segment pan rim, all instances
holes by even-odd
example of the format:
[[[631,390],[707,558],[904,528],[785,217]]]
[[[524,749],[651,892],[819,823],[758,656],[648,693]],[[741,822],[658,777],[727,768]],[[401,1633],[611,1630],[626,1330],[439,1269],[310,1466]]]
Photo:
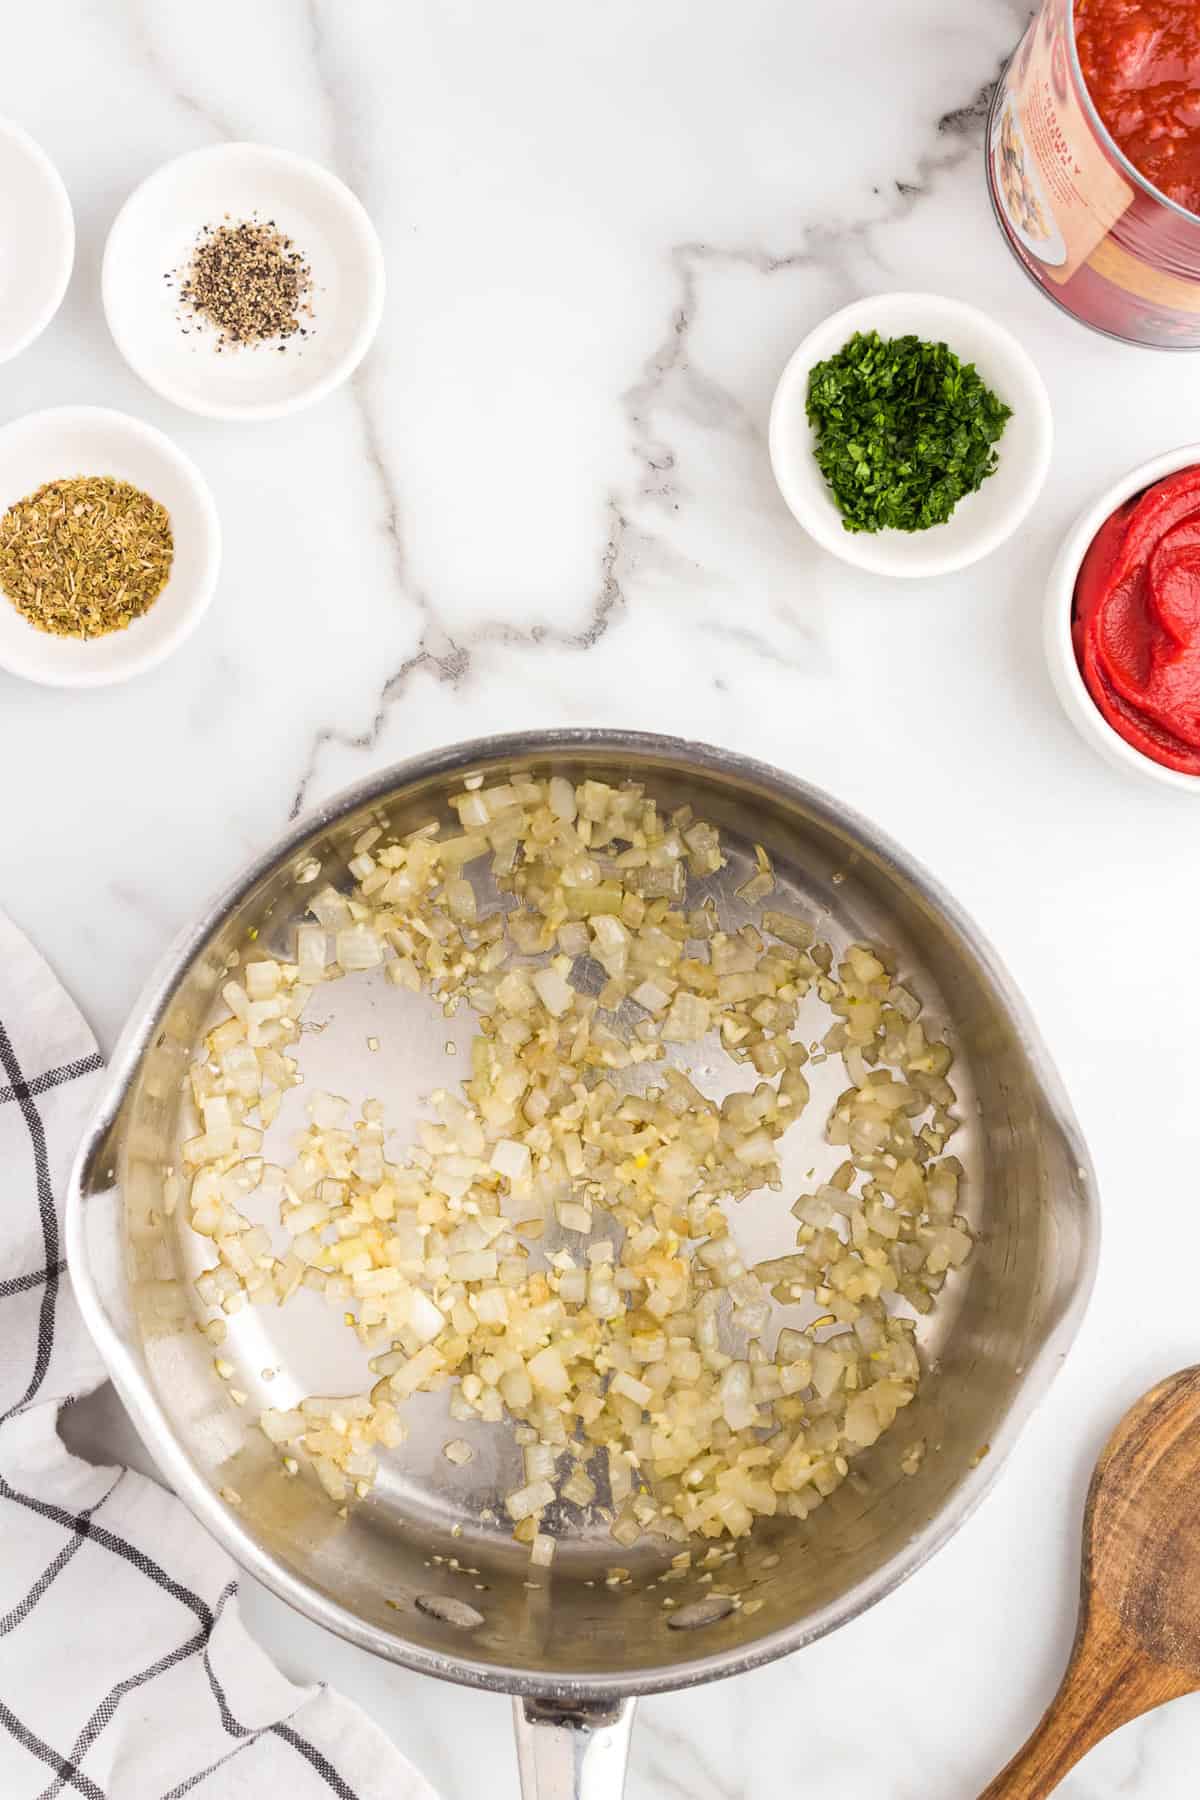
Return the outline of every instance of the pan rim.
[[[762,761],[697,740],[646,732],[572,727],[491,735],[420,753],[367,776],[310,810],[227,884],[174,939],[147,981],[113,1050],[103,1088],[73,1164],[68,1187],[65,1236],[68,1267],[85,1321],[137,1430],[178,1498],[245,1571],[310,1620],[389,1662],[467,1687],[557,1701],[609,1701],[678,1690],[753,1669],[800,1649],[865,1613],[918,1571],[966,1523],[994,1484],[1023,1429],[1044,1396],[1078,1332],[1094,1284],[1099,1251],[1100,1215],[1094,1168],[1065,1089],[1020,991],[988,939],[934,876],[874,824],[824,791]],[[574,753],[637,757],[645,762],[685,766],[760,786],[856,840],[940,913],[992,989],[1032,1069],[1044,1106],[1078,1170],[1081,1199],[1081,1256],[1073,1287],[993,1434],[988,1457],[967,1473],[944,1507],[888,1563],[807,1617],[736,1648],[636,1672],[564,1670],[549,1675],[429,1649],[375,1625],[315,1589],[268,1553],[221,1502],[176,1436],[157,1397],[109,1321],[93,1280],[84,1241],[83,1220],[93,1162],[117,1118],[127,1087],[169,1004],[181,974],[223,920],[272,870],[346,815],[408,785],[517,758],[530,761]]]

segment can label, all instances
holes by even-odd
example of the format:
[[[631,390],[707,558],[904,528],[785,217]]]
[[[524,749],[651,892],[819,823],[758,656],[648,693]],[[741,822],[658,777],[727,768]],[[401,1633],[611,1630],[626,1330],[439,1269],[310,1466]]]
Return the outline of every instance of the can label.
[[[1062,286],[1089,260],[1134,198],[1134,190],[1098,140],[1080,104],[1070,73],[1066,34],[1071,28],[1070,7],[1062,0],[1049,0],[1030,25],[1007,71],[994,110],[989,150],[997,199],[1015,237],[1054,282]]]

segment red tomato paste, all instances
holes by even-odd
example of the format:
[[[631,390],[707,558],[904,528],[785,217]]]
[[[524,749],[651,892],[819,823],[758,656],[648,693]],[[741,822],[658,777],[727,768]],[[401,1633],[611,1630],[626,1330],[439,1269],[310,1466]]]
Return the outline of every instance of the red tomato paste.
[[[1073,633],[1077,661],[1094,702],[1113,728],[1140,752],[1168,767],[1200,776],[1200,466],[1192,466],[1162,480],[1122,505],[1100,528],[1081,565],[1074,594]]]
[[[1081,69],[1092,99],[1110,134],[1126,157],[1159,191],[1191,212],[1200,212],[1200,0],[1076,0],[1076,37]]]

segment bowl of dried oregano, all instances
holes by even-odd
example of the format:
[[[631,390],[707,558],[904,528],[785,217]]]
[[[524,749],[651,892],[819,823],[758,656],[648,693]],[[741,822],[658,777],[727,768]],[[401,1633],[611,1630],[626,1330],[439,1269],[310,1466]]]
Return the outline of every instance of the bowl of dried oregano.
[[[213,500],[199,470],[164,434],[127,414],[96,407],[64,407],[28,415],[0,428],[0,667],[33,681],[65,687],[95,687],[129,679],[161,662],[194,630],[213,595],[220,558],[220,529]]]

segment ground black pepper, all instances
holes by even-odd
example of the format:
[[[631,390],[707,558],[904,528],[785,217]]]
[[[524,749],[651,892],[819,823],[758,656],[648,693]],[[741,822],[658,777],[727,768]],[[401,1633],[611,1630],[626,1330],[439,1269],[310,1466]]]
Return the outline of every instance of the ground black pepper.
[[[197,318],[218,331],[217,351],[228,345],[251,345],[308,334],[301,318],[311,318],[312,272],[304,256],[272,220],[251,219],[206,226],[199,235],[190,261],[182,275],[179,296],[181,321]]]

